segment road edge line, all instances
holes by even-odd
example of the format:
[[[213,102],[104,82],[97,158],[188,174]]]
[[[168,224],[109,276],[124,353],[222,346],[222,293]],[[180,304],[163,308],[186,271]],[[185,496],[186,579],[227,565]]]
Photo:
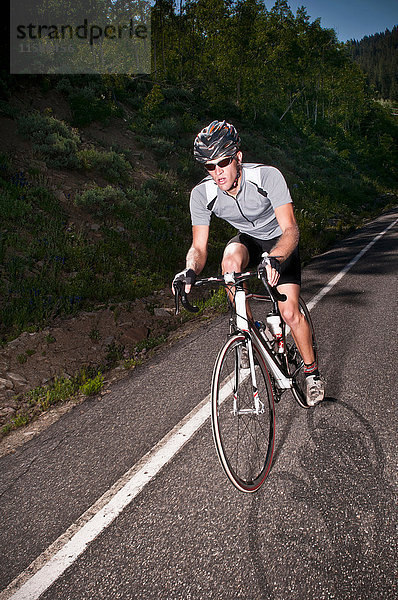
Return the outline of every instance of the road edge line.
[[[363,249],[337,274],[307,303],[307,307],[310,312],[322,298],[341,280],[344,276],[362,257],[368,250],[398,222],[398,218],[387,227],[381,232],[374,237]]]
[[[110,488],[61,535],[0,593],[0,600],[37,600],[85,550],[92,541],[105,529],[110,525],[156,475],[182,448],[200,428],[210,416],[210,393]]]

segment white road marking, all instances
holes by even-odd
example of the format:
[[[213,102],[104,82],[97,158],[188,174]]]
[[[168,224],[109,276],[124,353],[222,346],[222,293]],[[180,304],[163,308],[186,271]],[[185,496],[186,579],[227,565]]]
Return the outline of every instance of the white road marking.
[[[374,237],[371,241],[335,276],[329,281],[329,283],[316,294],[307,305],[308,310],[312,310],[321,299],[325,296],[362,257],[382,236],[398,222],[398,218],[385,229],[380,233]]]
[[[192,437],[210,416],[210,394],[200,403],[117,482],[50,546],[0,593],[0,600],[37,600],[65,571],[85,550],[88,546],[102,531],[108,527],[142,490]],[[398,222],[397,218],[385,230],[380,233],[349,262],[307,305],[310,310],[334,287],[351,268],[382,236]]]
[[[93,505],[61,536],[0,594],[0,600],[36,600],[77,558],[87,547],[132,501],[155,476],[175,455],[196,432],[210,416],[210,394],[202,401],[161,440]]]

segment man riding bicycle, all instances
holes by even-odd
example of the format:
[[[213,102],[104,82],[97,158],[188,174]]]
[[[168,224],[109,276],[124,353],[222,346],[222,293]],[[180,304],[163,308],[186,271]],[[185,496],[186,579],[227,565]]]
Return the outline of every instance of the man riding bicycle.
[[[212,213],[225,220],[239,231],[227,244],[222,259],[222,273],[242,272],[249,266],[265,265],[269,284],[287,296],[287,301],[279,303],[279,309],[284,320],[291,330],[305,364],[304,368],[307,386],[307,404],[315,407],[324,397],[324,383],[320,376],[312,346],[311,334],[307,323],[299,309],[299,298],[301,282],[301,269],[298,246],[299,232],[295,218],[291,196],[283,175],[274,167],[253,163],[242,163],[242,153],[240,149],[240,137],[234,126],[224,121],[214,121],[197,134],[194,144],[194,157],[207,169],[208,175],[192,190],[190,200],[193,240],[186,258],[186,269],[175,276],[173,283],[178,280],[183,282],[187,293],[206,264],[210,222]],[[248,306],[249,319],[252,314]]]

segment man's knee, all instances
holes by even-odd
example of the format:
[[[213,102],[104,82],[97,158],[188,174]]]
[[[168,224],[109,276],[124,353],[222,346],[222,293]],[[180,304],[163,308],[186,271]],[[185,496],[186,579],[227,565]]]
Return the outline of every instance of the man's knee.
[[[241,244],[237,243],[232,243],[226,247],[222,261],[222,269],[223,273],[241,272],[246,266],[249,259],[248,252],[245,246]]]
[[[300,287],[295,284],[283,284],[277,287],[279,292],[287,296],[287,301],[279,303],[279,307],[282,317],[289,327],[293,328],[300,323],[301,314],[299,306],[299,301]]]
[[[300,319],[300,312],[298,303],[294,301],[289,301],[282,303],[281,302],[279,306],[282,317],[286,324],[290,327],[294,329],[295,325],[297,325]]]
[[[241,268],[241,264],[239,260],[235,256],[231,255],[230,255],[223,257],[222,264],[222,272],[225,273],[240,272]]]

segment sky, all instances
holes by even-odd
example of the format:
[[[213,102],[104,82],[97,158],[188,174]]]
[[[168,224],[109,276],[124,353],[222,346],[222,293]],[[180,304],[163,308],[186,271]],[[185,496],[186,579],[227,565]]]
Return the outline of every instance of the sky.
[[[321,28],[333,28],[336,32],[339,41],[344,42],[350,39],[360,40],[366,35],[384,32],[386,28],[391,31],[394,25],[398,25],[398,0],[287,0],[294,15],[298,7],[303,6],[307,9],[307,13],[310,17],[311,22],[317,18],[321,17]],[[269,9],[275,4],[269,0],[265,0],[265,6]]]

